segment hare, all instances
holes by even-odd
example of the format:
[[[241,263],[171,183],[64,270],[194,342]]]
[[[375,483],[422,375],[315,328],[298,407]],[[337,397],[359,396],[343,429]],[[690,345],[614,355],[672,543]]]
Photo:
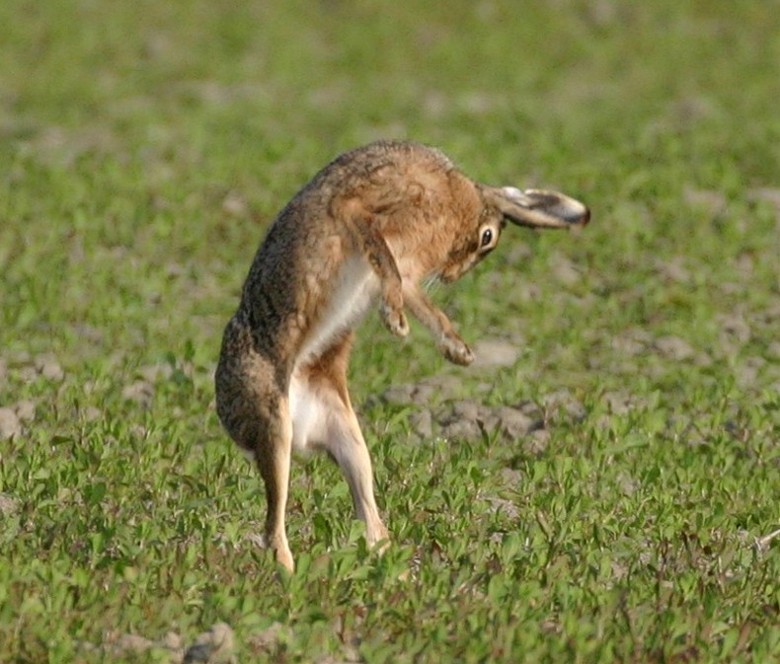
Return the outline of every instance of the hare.
[[[237,310],[226,326],[215,378],[217,413],[228,434],[255,460],[264,481],[267,500],[265,540],[280,564],[292,572],[295,566],[284,527],[292,451],[325,450],[337,461],[349,485],[357,517],[365,521],[367,543],[372,546],[389,537],[375,502],[371,459],[348,394],[346,375],[354,328],[374,301],[379,299],[381,318],[392,334],[403,337],[410,333],[405,308],[431,332],[443,356],[458,365],[468,365],[475,357],[445,314],[431,302],[419,284],[433,278],[452,283],[494,250],[507,220],[524,227],[559,228],[587,224],[590,214],[585,205],[558,192],[486,186],[468,179],[441,151],[412,142],[376,142],[343,154],[327,166],[292,199],[273,222],[252,263]]]

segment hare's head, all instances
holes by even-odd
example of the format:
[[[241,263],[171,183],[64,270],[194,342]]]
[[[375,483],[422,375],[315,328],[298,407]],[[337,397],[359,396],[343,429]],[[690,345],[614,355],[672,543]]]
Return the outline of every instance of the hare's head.
[[[559,192],[533,189],[522,190],[512,187],[495,187],[477,185],[483,203],[481,213],[475,227],[469,231],[470,236],[462,239],[457,250],[451,254],[450,261],[440,273],[440,278],[447,283],[456,280],[480,261],[496,247],[501,233],[507,222],[532,228],[567,228],[586,225],[590,219],[590,211],[584,204]]]

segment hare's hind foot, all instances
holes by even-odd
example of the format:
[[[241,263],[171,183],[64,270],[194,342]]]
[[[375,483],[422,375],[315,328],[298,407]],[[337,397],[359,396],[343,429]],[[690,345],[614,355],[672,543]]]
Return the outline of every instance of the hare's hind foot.
[[[390,545],[390,535],[388,530],[385,526],[383,522],[379,519],[370,529],[366,521],[366,542],[370,548],[375,550],[377,553],[382,554],[387,550]]]
[[[269,540],[269,536],[265,534],[251,533],[246,538],[250,543],[263,550],[269,550],[273,552],[276,562],[290,572],[294,571],[294,561],[289,546],[284,547],[284,543],[278,541],[274,542]]]
[[[388,539],[388,532],[379,514],[374,495],[372,466],[368,450],[347,392],[344,357],[348,353],[351,337],[346,337],[343,341],[313,363],[296,371],[290,385],[290,408],[293,425],[293,445],[295,449],[318,449],[327,451],[338,464],[349,486],[357,518],[366,523],[366,540],[370,547]]]
[[[269,536],[266,535],[265,540],[268,547],[274,551],[276,562],[290,573],[294,573],[294,562],[292,554],[287,541],[286,536],[284,536],[283,541],[273,538],[269,539]]]

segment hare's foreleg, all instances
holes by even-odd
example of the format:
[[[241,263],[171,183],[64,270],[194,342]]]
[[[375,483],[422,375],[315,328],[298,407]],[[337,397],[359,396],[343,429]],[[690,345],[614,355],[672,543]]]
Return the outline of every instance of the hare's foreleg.
[[[409,325],[403,310],[404,303],[402,281],[398,267],[390,249],[371,217],[366,218],[358,218],[354,223],[361,251],[380,280],[382,302],[380,311],[384,322],[387,327],[393,334],[403,337],[409,334]]]
[[[456,332],[452,323],[443,311],[434,305],[424,292],[417,287],[407,284],[404,290],[404,297],[406,304],[411,312],[425,327],[429,329],[436,339],[440,350],[447,360],[460,365],[468,365],[475,359],[472,351]]]

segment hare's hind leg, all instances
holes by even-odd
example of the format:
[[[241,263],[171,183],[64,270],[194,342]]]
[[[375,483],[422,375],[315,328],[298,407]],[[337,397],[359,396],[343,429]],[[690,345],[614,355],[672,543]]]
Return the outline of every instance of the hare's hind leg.
[[[325,449],[337,462],[349,485],[357,517],[366,523],[366,540],[370,546],[388,538],[388,532],[379,514],[374,495],[372,467],[369,452],[350,402],[346,382],[346,366],[352,335],[347,335],[313,364],[302,369],[293,379],[293,389],[296,393],[296,397],[291,396],[295,445]]]
[[[285,530],[285,513],[288,491],[292,444],[292,429],[287,395],[279,393],[278,388],[268,386],[271,381],[263,380],[262,372],[251,372],[248,377],[228,358],[223,357],[217,371],[217,406],[220,418],[233,439],[255,463],[264,481],[267,504],[265,531],[265,545],[274,550],[277,562],[292,571],[294,565]]]
[[[375,501],[373,485],[373,472],[369,452],[358,423],[357,418],[350,404],[339,400],[339,404],[335,403],[328,429],[328,436],[325,445],[329,452],[337,461],[349,485],[357,517],[366,523],[366,542],[371,546],[388,538],[388,532],[381,518]]]
[[[294,565],[285,530],[285,513],[288,494],[292,447],[292,428],[287,397],[274,392],[273,394],[265,394],[259,399],[255,394],[250,407],[241,409],[241,416],[237,426],[229,428],[231,435],[250,459],[254,461],[263,479],[266,497],[266,519],[264,533],[265,546],[273,550],[278,563],[293,572]],[[227,418],[223,418],[227,426],[232,423]]]
[[[267,420],[263,433],[256,438],[255,457],[258,468],[264,481],[267,501],[267,511],[265,529],[266,545],[273,549],[277,562],[293,572],[294,564],[286,534],[285,523],[285,514],[288,496],[292,446],[292,426],[286,397],[279,397],[277,409]]]
[[[253,350],[249,326],[239,313],[226,327],[221,353],[215,376],[216,404],[219,417],[231,437],[255,462],[264,481],[267,500],[267,513],[265,531],[266,545],[274,550],[277,561],[289,570],[293,570],[293,561],[285,531],[285,513],[288,491],[292,444],[292,431],[288,395],[285,388],[279,384],[275,362]]]

